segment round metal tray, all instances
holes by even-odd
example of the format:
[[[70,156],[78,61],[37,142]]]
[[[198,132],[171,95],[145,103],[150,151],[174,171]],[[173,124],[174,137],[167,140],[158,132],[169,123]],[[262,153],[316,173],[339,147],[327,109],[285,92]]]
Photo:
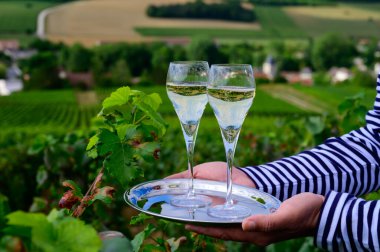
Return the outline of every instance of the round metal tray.
[[[192,209],[175,207],[170,204],[171,197],[178,195],[187,193],[189,183],[189,179],[163,179],[153,181],[145,182],[135,186],[129,190],[125,192],[124,197],[126,202],[132,207],[139,211],[147,214],[174,221],[179,222],[198,224],[241,224],[244,218],[240,219],[230,219],[210,217],[207,213],[207,208],[200,208]],[[249,207],[251,211],[251,215],[258,214],[268,214],[277,210],[282,202],[271,195],[256,189],[233,184],[232,199],[242,205]],[[211,205],[217,205],[225,203],[226,187],[226,183],[215,181],[194,179],[194,185],[195,193],[211,197],[213,201]]]

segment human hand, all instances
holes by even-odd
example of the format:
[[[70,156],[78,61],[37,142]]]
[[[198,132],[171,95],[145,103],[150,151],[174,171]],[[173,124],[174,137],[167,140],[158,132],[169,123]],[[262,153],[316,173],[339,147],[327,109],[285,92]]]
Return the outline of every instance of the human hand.
[[[221,181],[226,181],[227,173],[227,164],[224,162],[209,162],[198,165],[194,167],[194,178]],[[238,184],[250,187],[255,187],[255,185],[251,179],[242,171],[234,167],[232,169],[232,181],[234,184]],[[187,170],[167,177],[169,179],[188,178],[191,176]]]
[[[322,205],[324,201],[324,196],[308,193],[303,193],[294,196],[291,198],[283,202],[278,210],[274,213],[266,215],[255,215],[248,217],[243,221],[242,226],[233,228],[229,227],[224,228],[216,227],[207,227],[190,225],[186,225],[187,230],[210,236],[218,239],[239,241],[244,242],[249,242],[261,246],[266,246],[272,243],[294,238],[313,235],[315,231]]]

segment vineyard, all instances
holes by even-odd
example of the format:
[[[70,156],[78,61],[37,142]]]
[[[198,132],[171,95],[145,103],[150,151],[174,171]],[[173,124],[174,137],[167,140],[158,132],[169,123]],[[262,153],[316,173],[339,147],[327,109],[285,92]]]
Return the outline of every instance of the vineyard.
[[[92,120],[99,111],[100,105],[100,101],[112,91],[110,90],[101,90],[97,91],[98,103],[91,105],[80,105],[82,102],[77,100],[75,92],[68,90],[63,91],[48,91],[42,92],[38,91],[18,93],[8,97],[0,97],[0,126],[2,129],[0,136],[9,133],[26,131],[30,133],[49,132],[67,132],[78,129],[84,129],[89,128]],[[305,115],[310,113],[278,99],[272,97],[264,92],[259,91],[254,104],[251,110],[252,115],[263,117],[294,114]],[[176,120],[173,108],[168,98],[164,87],[151,87],[140,89],[145,92],[158,92],[164,101],[160,113],[171,122]],[[205,112],[205,117],[213,117],[212,109],[208,106]],[[208,121],[213,120],[204,119]]]
[[[0,97],[0,125],[1,129],[0,138],[5,135],[21,132],[31,134],[46,132],[51,133],[63,133],[75,130],[83,130],[89,128],[93,119],[99,111],[100,107],[100,103],[112,90],[110,89],[96,90],[97,103],[93,104],[82,104],[75,92],[71,90],[55,91],[34,91],[18,93],[12,95],[8,97]],[[317,113],[310,111],[306,111],[273,96],[269,94],[267,87],[259,87],[252,107],[245,123],[246,126],[256,132],[261,132],[275,123],[277,117],[300,116],[314,115]],[[339,103],[347,96],[354,95],[362,90],[357,87],[321,87],[311,88],[299,86],[295,86],[294,89],[314,98],[318,100],[330,109],[328,111],[334,111]],[[163,103],[161,107],[160,112],[172,128],[177,128],[179,125],[172,106],[167,96],[165,87],[161,86],[147,87],[138,88],[142,91],[148,93],[156,92],[162,97]],[[217,125],[212,112],[211,108],[207,105],[201,125],[209,130],[215,129]],[[366,95],[365,105],[370,107],[373,101],[373,90],[364,90]]]

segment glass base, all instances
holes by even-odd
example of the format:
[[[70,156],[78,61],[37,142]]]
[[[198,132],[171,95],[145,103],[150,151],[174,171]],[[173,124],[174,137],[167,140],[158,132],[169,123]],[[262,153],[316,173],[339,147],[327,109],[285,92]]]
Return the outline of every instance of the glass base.
[[[208,209],[207,214],[213,217],[227,219],[238,219],[247,217],[251,215],[251,210],[247,207],[241,205],[237,205],[236,204],[232,205],[218,205]]]
[[[190,208],[201,208],[209,206],[212,202],[212,200],[210,197],[202,195],[179,195],[181,196],[177,196],[173,197],[170,201],[170,204],[177,207]]]

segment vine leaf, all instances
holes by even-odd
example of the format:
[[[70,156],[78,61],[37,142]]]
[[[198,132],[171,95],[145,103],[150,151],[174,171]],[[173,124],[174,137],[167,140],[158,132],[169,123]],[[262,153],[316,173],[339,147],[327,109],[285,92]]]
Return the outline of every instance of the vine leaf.
[[[134,152],[133,148],[126,143],[122,142],[117,135],[118,134],[113,133],[107,129],[101,129],[99,136],[99,140],[100,144],[99,149],[99,154],[102,155],[109,154],[104,163],[105,168],[119,181],[121,185],[126,186],[126,182],[134,178],[135,174],[134,167],[134,162],[133,160]]]
[[[103,109],[102,111],[104,111],[115,106],[120,106],[126,104],[129,100],[129,96],[130,98],[131,91],[129,87],[122,87],[111,93],[110,97],[106,98],[102,103]]]
[[[134,252],[138,252],[139,251],[142,244],[144,240],[152,234],[156,229],[152,224],[148,224],[148,226],[146,226],[144,230],[137,234],[131,242],[133,249]]]
[[[95,189],[95,195],[94,193],[92,200],[89,201],[89,205],[96,201],[97,200],[99,200],[107,204],[108,204],[112,203],[113,197],[114,192],[115,194],[115,190],[114,188],[109,186],[105,186],[105,187]]]
[[[14,212],[8,215],[7,216],[9,226],[4,230],[12,233],[13,235],[22,237],[23,238],[30,238],[31,242],[31,251],[42,251],[51,252],[55,251],[59,252],[68,251],[77,251],[79,247],[84,252],[99,251],[101,247],[101,242],[95,229],[82,221],[71,217],[64,217],[63,212],[53,209],[49,215],[49,216],[39,213],[27,213],[20,211]],[[25,232],[29,229],[32,232]],[[21,232],[18,235],[17,232]],[[78,239],[79,236],[82,239]]]
[[[154,218],[153,217],[145,214],[144,213],[140,213],[136,216],[132,216],[131,220],[130,221],[130,225],[136,225],[143,224],[145,220],[150,219]]]

